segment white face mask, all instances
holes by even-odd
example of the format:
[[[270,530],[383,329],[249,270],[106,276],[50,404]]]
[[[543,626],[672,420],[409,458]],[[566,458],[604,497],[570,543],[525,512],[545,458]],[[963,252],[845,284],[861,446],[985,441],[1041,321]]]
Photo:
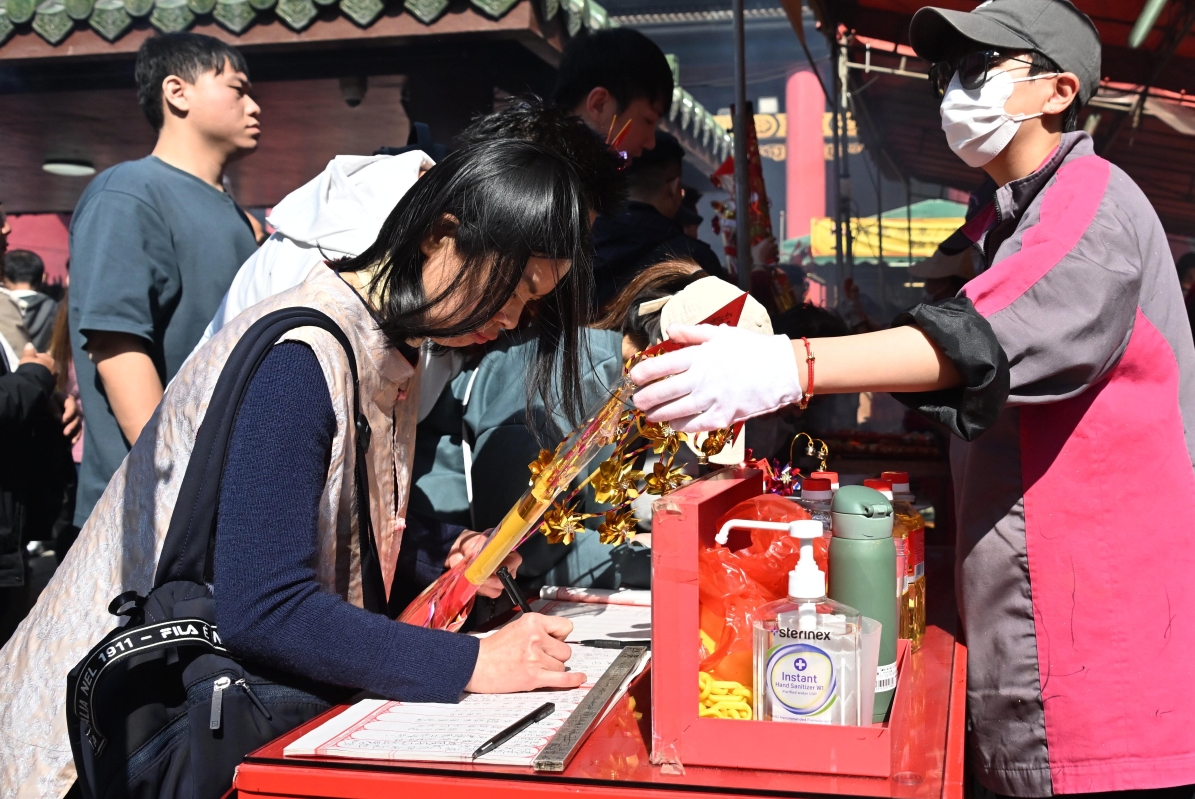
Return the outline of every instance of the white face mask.
[[[986,82],[977,90],[963,89],[958,73],[954,75],[943,98],[940,109],[943,129],[950,147],[968,166],[978,168],[988,163],[1008,145],[1023,121],[1042,116],[1043,112],[1032,114],[1012,115],[1005,112],[1004,107],[1013,92],[1015,83],[1053,77],[1056,73],[1013,78],[1004,70],[994,70],[989,73]]]

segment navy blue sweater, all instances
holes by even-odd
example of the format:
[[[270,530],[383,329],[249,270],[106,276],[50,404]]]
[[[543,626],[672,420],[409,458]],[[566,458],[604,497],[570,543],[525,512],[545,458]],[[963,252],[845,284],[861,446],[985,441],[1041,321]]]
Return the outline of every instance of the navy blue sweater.
[[[248,386],[235,422],[220,494],[214,565],[214,588],[217,622],[224,644],[237,656],[319,681],[371,691],[389,698],[409,701],[456,702],[472,674],[480,642],[472,637],[399,623],[349,604],[342,597],[324,590],[316,581],[318,504],[324,489],[336,425],[330,394],[316,355],[304,344],[288,342],[274,346]],[[405,535],[401,562],[413,564],[430,558],[413,556],[407,544],[426,546],[431,538],[439,563],[459,528],[430,529],[426,525]],[[395,582],[405,580],[401,563]],[[412,586],[396,585],[410,595]]]

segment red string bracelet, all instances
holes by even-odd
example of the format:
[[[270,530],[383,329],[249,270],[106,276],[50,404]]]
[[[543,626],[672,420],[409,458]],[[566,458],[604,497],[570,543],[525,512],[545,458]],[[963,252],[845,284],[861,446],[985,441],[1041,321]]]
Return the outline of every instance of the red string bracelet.
[[[806,389],[801,399],[797,404],[800,409],[806,409],[814,393],[814,366],[816,358],[813,354],[809,340],[805,337],[801,337],[801,340],[804,344],[807,355],[806,359],[808,371],[808,376]]]

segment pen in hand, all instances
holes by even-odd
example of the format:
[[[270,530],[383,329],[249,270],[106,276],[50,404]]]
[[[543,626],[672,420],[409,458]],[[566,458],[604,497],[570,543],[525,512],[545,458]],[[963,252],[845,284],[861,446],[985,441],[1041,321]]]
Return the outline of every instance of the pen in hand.
[[[520,609],[523,613],[529,613],[533,612],[531,607],[521,592],[509,570],[504,565],[497,570],[497,575],[502,583],[508,596],[514,605]]]
[[[485,742],[472,754],[472,759],[475,760],[501,746],[535,723],[542,721],[555,712],[555,703],[548,702],[536,709]]]

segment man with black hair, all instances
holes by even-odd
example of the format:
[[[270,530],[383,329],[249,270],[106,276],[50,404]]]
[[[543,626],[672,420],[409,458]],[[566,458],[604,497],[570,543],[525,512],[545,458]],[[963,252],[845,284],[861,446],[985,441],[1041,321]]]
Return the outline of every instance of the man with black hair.
[[[48,350],[58,307],[57,301],[41,291],[44,280],[44,262],[37,254],[27,250],[12,250],[3,256],[2,278],[4,291],[17,303],[33,344],[40,353]]]
[[[717,256],[707,244],[686,234],[677,217],[683,206],[682,170],[684,151],[677,140],[669,134],[659,133],[655,148],[634,161],[625,172],[628,190],[628,200],[625,211],[615,216],[600,216],[594,224],[594,273],[596,305],[599,309],[648,266],[679,258],[692,259],[709,274],[726,279],[727,274]]]
[[[658,121],[670,111],[674,84],[671,68],[661,49],[643,33],[627,28],[612,28],[582,35],[573,39],[566,48],[559,68],[554,95],[554,103],[577,116],[629,158],[637,158],[655,146]]]
[[[620,210],[625,198],[626,182],[620,172],[622,165],[620,158],[604,145],[604,140],[580,119],[564,109],[550,105],[534,97],[521,98],[502,110],[477,118],[456,137],[456,144],[461,147],[496,138],[512,138],[544,144],[567,158],[573,165],[588,197],[591,212],[600,215],[614,214]]]
[[[164,388],[195,345],[241,264],[256,250],[256,241],[249,220],[223,188],[225,166],[257,148],[259,107],[251,97],[246,63],[238,50],[214,38],[187,32],[150,37],[140,46],[135,71],[140,106],[159,137],[151,156],[117,165],[96,176],[80,198],[71,222],[72,283],[69,302],[72,345],[80,390],[88,414],[75,524],[82,526],[114,473],[161,399]]]

